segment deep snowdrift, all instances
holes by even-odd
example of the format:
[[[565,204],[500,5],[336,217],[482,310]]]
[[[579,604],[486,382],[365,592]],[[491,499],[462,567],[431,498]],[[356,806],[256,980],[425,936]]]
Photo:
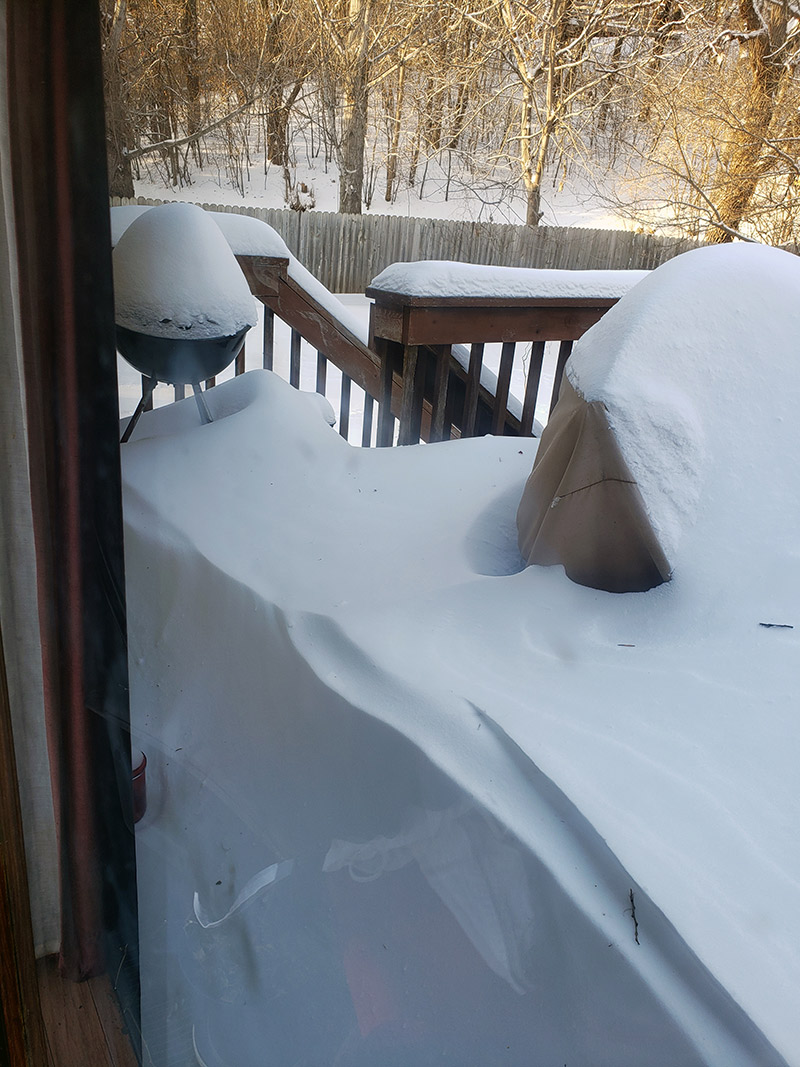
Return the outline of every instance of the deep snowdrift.
[[[794,354],[800,291],[800,263],[783,253],[740,247],[693,253],[658,270],[584,338],[575,354],[571,378],[607,399],[653,514],[673,544],[674,579],[649,593],[617,595],[576,587],[559,568],[521,568],[513,519],[537,443],[489,438],[390,450],[353,450],[324,422],[316,402],[260,371],[209,392],[215,423],[200,427],[192,400],[144,416],[124,456],[133,717],[138,741],[150,759],[150,808],[139,832],[145,1040],[159,1066],[194,1046],[206,1064],[428,1063],[777,1064],[800,1048],[800,859],[796,847],[800,734],[794,689],[800,627],[800,495],[794,455],[800,367]],[[611,346],[621,355],[599,378],[591,370]],[[649,387],[671,360],[677,377]],[[751,278],[757,298],[748,306],[741,284]],[[648,433],[670,446],[665,454],[648,446]]]

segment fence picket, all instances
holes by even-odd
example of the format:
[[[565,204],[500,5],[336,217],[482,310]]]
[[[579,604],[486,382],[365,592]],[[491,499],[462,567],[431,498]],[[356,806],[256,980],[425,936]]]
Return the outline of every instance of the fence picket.
[[[361,292],[383,268],[394,262],[425,259],[448,260],[530,267],[556,267],[568,269],[651,269],[670,258],[698,245],[697,241],[617,230],[541,226],[533,228],[517,225],[376,215],[346,215],[318,211],[298,212],[287,209],[203,204],[204,208],[217,211],[245,213],[268,223],[281,235],[294,255],[333,292]],[[113,205],[136,204],[150,206],[163,202],[145,198],[126,200],[114,198]]]

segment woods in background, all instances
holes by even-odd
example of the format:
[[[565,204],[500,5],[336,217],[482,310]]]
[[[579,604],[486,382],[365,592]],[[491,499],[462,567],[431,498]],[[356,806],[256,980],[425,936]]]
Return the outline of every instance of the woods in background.
[[[286,204],[302,209],[310,203],[294,176],[296,145],[339,172],[339,211],[357,214],[378,195],[391,202],[401,186],[421,185],[434,161],[449,183],[461,182],[495,200],[523,188],[529,226],[541,219],[543,183],[586,173],[644,229],[671,226],[715,242],[743,235],[780,244],[798,239],[795,204],[800,186],[800,86],[798,80],[798,10],[787,0],[586,0],[272,0],[101,0],[105,74],[109,171],[113,195],[132,196],[134,178],[155,172],[175,187],[190,183],[192,170],[222,159],[230,181],[242,188],[249,168],[262,159],[283,171]]]

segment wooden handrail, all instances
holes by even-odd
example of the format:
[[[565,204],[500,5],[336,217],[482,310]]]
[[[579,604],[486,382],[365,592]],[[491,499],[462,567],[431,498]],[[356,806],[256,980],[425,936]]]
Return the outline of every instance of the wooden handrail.
[[[350,382],[354,382],[363,389],[368,399],[364,416],[369,412],[369,421],[362,436],[362,442],[368,445],[373,404],[383,404],[386,392],[381,361],[376,351],[365,344],[331,313],[329,309],[290,275],[288,258],[239,255],[237,259],[253,294],[267,308],[291,327],[297,348],[296,361],[299,361],[299,345],[301,336],[318,351],[317,391],[325,394],[325,361],[329,360],[343,373],[343,395],[340,410],[340,431],[347,435]],[[403,407],[403,375],[399,371],[392,376],[389,409],[393,418],[401,419]],[[422,426],[427,434],[431,419],[431,403],[424,401],[421,416]],[[299,366],[293,377],[292,385],[299,385]]]
[[[374,406],[378,405],[377,444],[403,444],[485,434],[532,435],[546,342],[560,341],[551,406],[555,403],[563,369],[574,342],[606,312],[619,297],[422,297],[370,287],[365,292],[371,299],[369,345],[356,335],[319,298],[292,275],[289,257],[236,255],[252,293],[265,306],[264,368],[273,369],[273,322],[276,315],[291,328],[289,383],[299,388],[301,340],[317,349],[317,392],[326,393],[328,359],[343,373],[338,428],[346,438],[349,430],[351,382],[355,382],[365,393],[363,445],[371,443]],[[530,360],[523,403],[509,406],[512,370],[520,341],[530,345]],[[493,384],[482,379],[484,344],[499,343],[503,346],[498,374]],[[242,355],[236,361],[236,374],[245,371]],[[454,349],[469,344],[469,358]]]

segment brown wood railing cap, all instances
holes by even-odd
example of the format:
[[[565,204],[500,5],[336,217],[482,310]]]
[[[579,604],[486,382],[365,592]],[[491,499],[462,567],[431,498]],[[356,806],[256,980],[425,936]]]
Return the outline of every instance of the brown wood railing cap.
[[[366,296],[374,300],[377,305],[392,308],[417,307],[423,308],[446,307],[477,307],[481,308],[530,307],[589,307],[608,308],[616,304],[621,297],[547,297],[449,296],[422,296],[385,290],[369,286],[365,291]]]

